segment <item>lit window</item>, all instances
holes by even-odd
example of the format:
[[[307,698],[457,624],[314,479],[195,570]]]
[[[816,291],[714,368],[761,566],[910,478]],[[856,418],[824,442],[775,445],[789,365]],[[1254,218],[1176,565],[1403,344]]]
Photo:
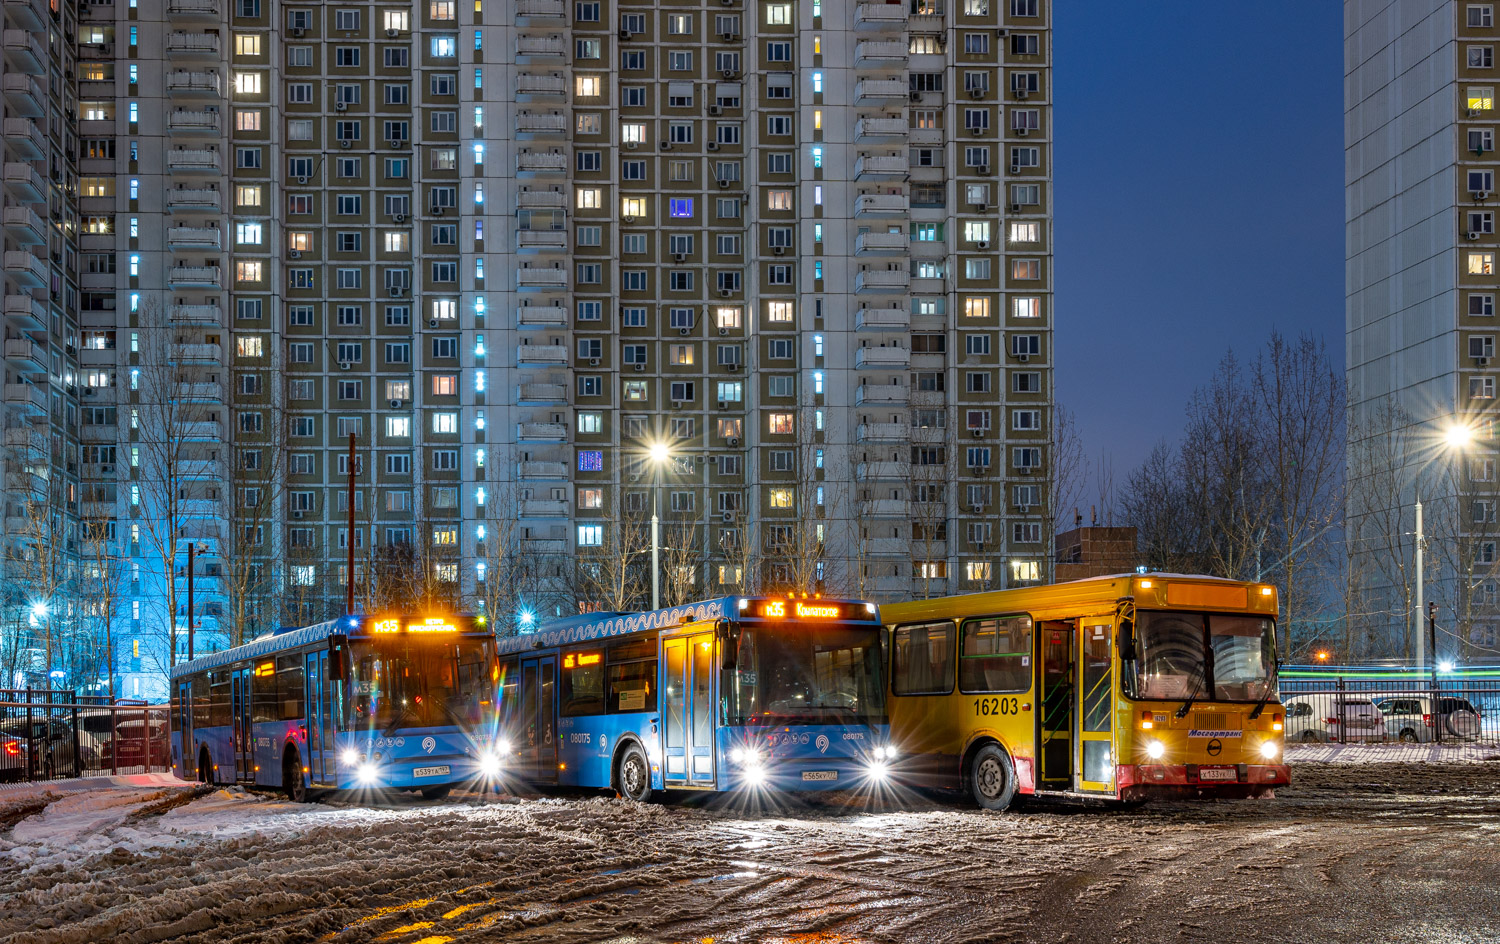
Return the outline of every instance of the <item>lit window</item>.
[[[261,223],[254,222],[236,223],[236,243],[242,245],[260,245],[263,240],[263,227]]]
[[[386,433],[387,437],[409,438],[411,434],[411,417],[386,417]]]
[[[235,93],[244,95],[261,93],[262,74],[256,72],[238,72],[235,76]]]
[[[767,192],[767,210],[777,210],[788,211],[792,209],[792,192],[789,190],[771,190]]]
[[[1475,275],[1493,275],[1495,271],[1495,254],[1490,252],[1469,252],[1468,257],[1468,273]]]
[[[236,262],[236,282],[258,282],[262,280],[263,271],[262,262],[246,261]]]
[[[972,318],[987,318],[991,313],[991,299],[987,297],[965,297],[965,316]]]
[[[791,323],[794,319],[795,302],[789,301],[770,301],[767,308],[767,321],[774,323]]]
[[[794,433],[795,420],[794,413],[770,413],[768,417],[768,433],[785,435]]]
[[[779,3],[777,4],[769,4],[765,7],[766,13],[766,25],[784,26],[791,24],[791,12],[792,8],[790,4]]]
[[[577,542],[580,547],[597,547],[603,544],[603,524],[580,524],[577,529],[578,538]]]
[[[1466,94],[1467,108],[1471,110],[1489,110],[1494,108],[1494,92],[1493,87],[1469,87]]]
[[[1022,297],[1013,299],[1012,313],[1015,318],[1037,318],[1041,316],[1041,299],[1034,297]]]
[[[595,188],[576,188],[576,208],[581,209],[600,209],[602,201],[602,190]]]
[[[674,218],[680,218],[691,217],[693,214],[693,199],[689,197],[685,198],[671,198],[669,203],[670,211],[670,215]]]
[[[261,51],[261,36],[254,34],[236,34],[236,54],[246,56],[259,56]]]
[[[432,414],[432,433],[453,434],[458,433],[458,413],[443,412]]]
[[[791,488],[772,488],[769,493],[769,504],[772,509],[789,509],[793,507],[794,499],[794,490]]]
[[[253,358],[263,357],[263,338],[256,336],[236,338],[237,353],[240,357]]]
[[[601,78],[597,76],[577,76],[575,82],[576,98],[591,98],[598,97],[601,93]]]

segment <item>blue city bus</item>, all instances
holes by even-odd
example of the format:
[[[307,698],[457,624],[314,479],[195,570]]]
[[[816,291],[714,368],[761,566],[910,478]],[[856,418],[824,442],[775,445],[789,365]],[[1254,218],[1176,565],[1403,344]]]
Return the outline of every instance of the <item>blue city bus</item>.
[[[885,712],[881,628],[876,607],[863,601],[734,596],[636,614],[593,614],[541,627],[536,633],[499,640],[502,726],[511,748],[504,775],[533,784],[610,789],[637,801],[649,800],[657,791],[822,790],[876,786],[884,780],[892,755]]]
[[[430,798],[444,795],[456,784],[487,780],[498,772],[500,757],[509,747],[494,740],[497,670],[493,635],[469,616],[384,616],[349,616],[301,628],[285,628],[245,644],[175,666],[171,672],[171,741],[174,770],[183,779],[279,788],[300,802],[311,789],[415,789]]]

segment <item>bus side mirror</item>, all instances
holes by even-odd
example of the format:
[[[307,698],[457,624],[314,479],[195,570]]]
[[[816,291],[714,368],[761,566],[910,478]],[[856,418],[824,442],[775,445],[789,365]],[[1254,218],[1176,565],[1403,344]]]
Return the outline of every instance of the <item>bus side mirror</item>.
[[[1133,620],[1123,620],[1120,627],[1118,641],[1119,652],[1121,660],[1127,662],[1133,662],[1139,659],[1134,634]]]
[[[734,624],[725,620],[719,620],[715,628],[715,636],[720,648],[720,663],[723,670],[733,670],[737,664],[737,654],[739,634]]]
[[[331,648],[328,655],[328,673],[331,678],[342,679],[347,676],[347,662],[346,658],[347,650],[341,647]]]

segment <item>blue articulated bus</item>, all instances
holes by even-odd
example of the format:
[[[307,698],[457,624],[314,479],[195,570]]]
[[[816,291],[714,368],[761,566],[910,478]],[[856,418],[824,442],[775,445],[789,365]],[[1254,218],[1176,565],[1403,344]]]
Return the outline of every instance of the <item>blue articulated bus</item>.
[[[511,748],[504,774],[534,784],[613,789],[632,800],[648,801],[656,791],[813,790],[858,788],[883,782],[892,756],[885,713],[881,629],[875,605],[859,601],[735,596],[636,614],[595,614],[544,626],[537,633],[499,640],[502,726]]]
[[[313,789],[407,789],[437,798],[457,784],[492,779],[508,746],[495,741],[497,670],[494,637],[470,616],[348,616],[302,628],[289,628],[172,668],[171,740],[174,769],[184,779],[280,788],[299,802]]]

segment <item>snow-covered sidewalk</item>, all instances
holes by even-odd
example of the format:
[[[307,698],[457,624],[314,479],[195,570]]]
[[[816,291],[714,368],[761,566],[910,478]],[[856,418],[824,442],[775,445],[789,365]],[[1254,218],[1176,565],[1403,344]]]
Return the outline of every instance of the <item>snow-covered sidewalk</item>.
[[[1422,743],[1342,744],[1289,744],[1286,749],[1286,760],[1292,764],[1309,761],[1346,764],[1455,764],[1494,763],[1500,768],[1500,747],[1492,742],[1446,741]]]

